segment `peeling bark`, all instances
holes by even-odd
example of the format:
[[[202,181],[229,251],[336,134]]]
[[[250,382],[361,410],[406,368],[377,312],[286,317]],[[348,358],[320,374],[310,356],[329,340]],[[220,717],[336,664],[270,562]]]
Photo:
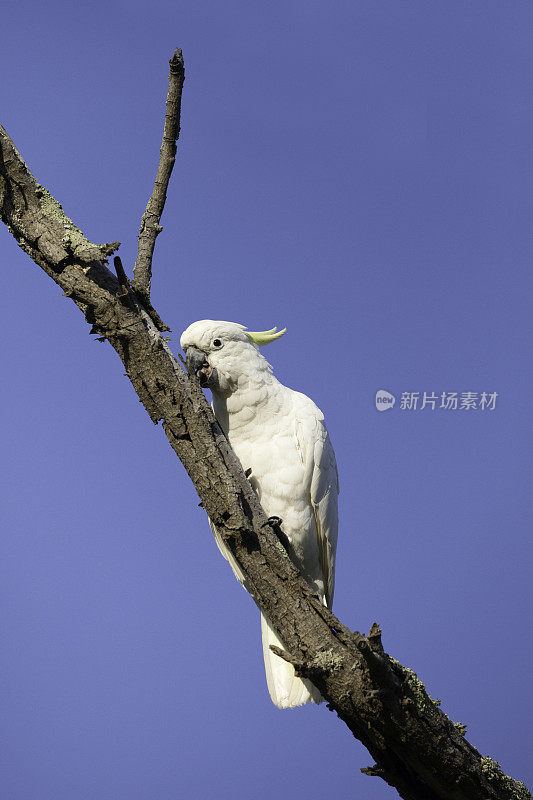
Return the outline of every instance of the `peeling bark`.
[[[84,314],[92,333],[109,342],[118,354],[139,397],[153,422],[161,423],[170,444],[192,479],[202,504],[245,575],[247,588],[260,609],[267,615],[285,645],[277,653],[295,666],[296,673],[314,682],[329,705],[370,752],[376,763],[362,770],[365,774],[382,778],[408,800],[532,800],[525,786],[503,774],[496,762],[482,755],[464,738],[464,726],[453,723],[430,697],[416,675],[389,656],[382,647],[380,627],[374,624],[367,637],[348,629],[318,600],[290,560],[215,419],[196,380],[183,369],[160,334],[161,324],[147,297],[151,262],[140,292],[118,267],[119,279],[107,267],[107,257],[118,247],[118,243],[99,245],[90,242],[45,189],[37,183],[4,130],[0,126],[0,216],[23,250],[53,279]]]

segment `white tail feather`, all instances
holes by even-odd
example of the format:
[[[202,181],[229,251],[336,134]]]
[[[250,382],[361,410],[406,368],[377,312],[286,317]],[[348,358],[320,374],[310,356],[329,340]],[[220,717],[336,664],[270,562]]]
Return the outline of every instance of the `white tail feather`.
[[[268,690],[273,703],[280,709],[291,708],[303,705],[309,702],[318,703],[323,701],[321,694],[309,680],[296,677],[292,665],[273,653],[270,649],[271,644],[283,649],[285,648],[266,617],[261,613],[261,625],[264,661]],[[216,528],[210,521],[211,528],[218,547],[223,556],[229,563],[237,579],[246,587],[246,583],[243,573],[232,555],[224,544]]]
[[[296,677],[292,665],[273,653],[270,649],[270,645],[275,645],[281,649],[285,648],[265,616],[261,613],[261,623],[263,650],[267,683],[268,689],[273,703],[280,709],[290,708],[303,705],[308,702],[320,703],[323,699],[318,690],[309,680]]]

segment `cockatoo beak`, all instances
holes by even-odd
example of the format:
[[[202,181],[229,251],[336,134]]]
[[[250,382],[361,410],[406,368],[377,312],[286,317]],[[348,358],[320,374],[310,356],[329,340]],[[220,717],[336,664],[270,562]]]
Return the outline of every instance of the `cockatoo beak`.
[[[206,354],[198,349],[192,346],[191,346],[186,349],[186,361],[188,369],[191,373],[195,374],[198,369],[200,369],[207,360]]]
[[[206,354],[193,346],[191,346],[186,349],[186,363],[189,372],[199,377],[201,386],[204,387],[208,386],[212,373],[212,369],[208,362]]]

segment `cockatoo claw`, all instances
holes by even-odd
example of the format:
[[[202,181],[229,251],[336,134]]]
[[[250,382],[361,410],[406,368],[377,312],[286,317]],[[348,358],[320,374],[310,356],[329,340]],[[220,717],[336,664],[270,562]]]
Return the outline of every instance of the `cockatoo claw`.
[[[281,518],[277,516],[271,516],[267,519],[268,524],[272,526],[276,534],[278,539],[282,545],[289,556],[291,555],[291,548],[290,541],[288,537],[281,528],[282,522],[283,522]]]

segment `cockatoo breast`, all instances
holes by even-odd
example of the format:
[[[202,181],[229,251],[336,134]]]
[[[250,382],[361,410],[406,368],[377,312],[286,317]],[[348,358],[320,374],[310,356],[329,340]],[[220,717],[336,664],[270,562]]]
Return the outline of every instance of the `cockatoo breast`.
[[[321,576],[315,535],[309,537],[309,531],[314,528],[313,512],[309,502],[309,488],[305,484],[305,469],[296,438],[292,390],[284,386],[269,373],[264,381],[246,381],[226,399],[213,394],[213,406],[215,414],[244,470],[250,470],[249,479],[267,515],[281,517],[284,531],[292,545],[296,558],[309,581]]]

